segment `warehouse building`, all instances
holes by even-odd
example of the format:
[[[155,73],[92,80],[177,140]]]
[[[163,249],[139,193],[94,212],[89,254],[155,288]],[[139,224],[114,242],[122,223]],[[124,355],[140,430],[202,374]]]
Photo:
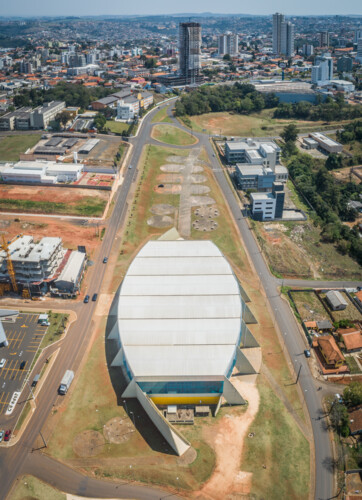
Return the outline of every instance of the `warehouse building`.
[[[168,415],[175,415],[183,409],[191,415],[195,412],[208,413],[210,407],[217,413],[223,398],[230,404],[245,404],[244,399],[231,382],[230,377],[236,365],[239,374],[250,374],[255,372],[245,353],[249,347],[259,347],[246,324],[257,322],[245,302],[249,299],[238,282],[228,262],[214,243],[210,241],[149,241],[140,251],[132,262],[120,287],[117,308],[113,311],[117,318],[108,338],[116,342],[117,351],[112,366],[121,368],[128,382],[123,398],[136,397],[160,432],[177,454],[182,455],[191,445],[171,424]]]
[[[54,285],[60,292],[64,292],[73,294],[79,290],[81,279],[83,275],[85,267],[86,261],[86,254],[82,252],[76,251],[72,251],[63,269],[59,275],[54,281]]]
[[[59,163],[52,161],[20,161],[14,164],[8,163],[4,165],[0,165],[0,177],[3,182],[12,183],[20,183],[51,184],[69,182],[76,182],[80,177],[83,171],[84,166],[82,164],[68,163]]]
[[[332,310],[336,311],[340,310],[344,310],[348,305],[347,301],[344,298],[341,293],[341,292],[335,290],[331,290],[326,293],[326,299],[328,303]]]
[[[312,139],[318,143],[320,149],[327,153],[338,153],[342,152],[343,149],[343,145],[335,141],[323,134],[316,132],[308,134]]]

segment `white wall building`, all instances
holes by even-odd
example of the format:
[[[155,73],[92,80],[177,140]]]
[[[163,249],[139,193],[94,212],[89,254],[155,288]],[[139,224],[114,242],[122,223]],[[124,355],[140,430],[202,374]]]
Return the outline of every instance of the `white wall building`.
[[[312,68],[312,72],[311,81],[314,84],[321,85],[324,83],[328,82],[333,79],[333,60],[328,52],[327,54],[317,57],[316,56],[315,64]]]
[[[14,164],[8,163],[3,166],[0,166],[0,177],[5,182],[22,183],[20,182],[45,183],[49,183],[54,184],[58,182],[74,182],[79,179],[83,171],[84,165],[77,163],[59,163],[52,161],[20,161]]]
[[[117,104],[117,120],[124,121],[128,122],[129,121],[133,120],[136,115],[133,104],[129,103],[125,103],[123,100],[119,100]]]
[[[219,36],[218,45],[218,51],[219,55],[223,55],[228,54],[232,56],[238,54],[238,42],[239,44],[238,34],[230,32],[226,32],[226,33]]]
[[[343,148],[343,145],[335,141],[323,134],[316,132],[312,133],[310,133],[309,136],[318,143],[320,148],[325,151],[329,153],[338,153],[342,152]]]

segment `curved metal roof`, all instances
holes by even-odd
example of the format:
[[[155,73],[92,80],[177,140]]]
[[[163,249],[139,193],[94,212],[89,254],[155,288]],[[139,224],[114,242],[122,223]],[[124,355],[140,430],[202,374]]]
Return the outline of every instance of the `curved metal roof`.
[[[242,307],[239,285],[228,262],[217,247],[210,241],[182,241],[150,241],[140,251],[130,266],[121,286],[118,308],[118,327],[121,343],[128,366],[136,378],[170,379],[197,378],[213,378],[227,375],[240,339]]]

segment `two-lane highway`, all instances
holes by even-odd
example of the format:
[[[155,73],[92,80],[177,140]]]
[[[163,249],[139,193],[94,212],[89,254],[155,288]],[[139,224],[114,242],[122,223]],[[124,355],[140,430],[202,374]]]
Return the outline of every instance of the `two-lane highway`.
[[[40,467],[36,467],[37,461],[29,458],[41,430],[56,400],[59,383],[66,369],[72,369],[76,372],[90,341],[92,329],[92,318],[97,304],[91,301],[87,304],[80,304],[77,310],[78,320],[71,325],[49,376],[37,397],[36,404],[36,409],[18,444],[9,448],[0,448],[0,500],[5,499],[16,477],[29,469],[29,460],[33,465],[30,471],[35,475],[44,479],[62,489],[67,489],[67,477],[72,485],[72,493],[93,496],[93,487],[84,487],[84,484],[92,485],[92,481],[64,466],[62,470],[63,474],[54,476],[54,466],[51,466],[52,462],[45,457]],[[100,292],[107,266],[102,263],[103,257],[109,255],[117,232],[123,222],[127,209],[127,200],[131,186],[136,176],[135,168],[140,159],[143,147],[149,137],[151,119],[157,108],[144,118],[128,164],[133,168],[126,166],[124,180],[115,197],[115,203],[101,247],[99,257],[94,266],[90,269],[91,277],[88,289],[90,294]],[[125,485],[117,484],[117,498],[159,498],[163,496],[161,490],[133,485]],[[110,489],[101,496],[114,496],[114,490]],[[78,477],[78,483],[74,478]]]

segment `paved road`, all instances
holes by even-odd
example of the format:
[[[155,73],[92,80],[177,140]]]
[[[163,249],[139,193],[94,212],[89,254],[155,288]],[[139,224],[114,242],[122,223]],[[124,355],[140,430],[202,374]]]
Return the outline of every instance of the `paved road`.
[[[57,390],[61,379],[66,369],[70,368],[76,371],[83,357],[90,340],[90,332],[92,328],[92,318],[97,304],[91,301],[87,304],[78,304],[77,309],[77,321],[71,325],[50,374],[36,399],[37,407],[19,443],[13,447],[0,449],[0,500],[5,499],[14,481],[18,476],[31,469],[32,474],[51,482],[61,490],[67,489],[67,483],[72,491],[81,494],[85,492],[90,496],[94,496],[93,492],[102,497],[133,498],[155,498],[155,490],[160,499],[160,491],[152,488],[128,485],[126,489],[118,489],[118,493],[110,489],[101,493],[103,481],[98,488],[95,484],[97,480],[91,480],[64,465],[61,474],[56,474],[57,467],[53,467],[55,462],[47,457],[33,459],[37,454],[30,455],[42,428],[50,412],[57,397]],[[91,269],[91,276],[88,291],[90,295],[96,292],[100,292],[106,268],[102,262],[103,256],[109,256],[118,229],[122,223],[127,211],[127,196],[136,175],[135,169],[126,169],[124,182],[117,192],[115,199],[115,205],[102,244],[99,259]],[[150,131],[150,122],[154,113],[150,113],[144,120],[130,159],[130,165],[137,165],[141,156],[143,145],[147,142]],[[173,497],[163,491],[163,496]]]
[[[304,350],[307,346],[305,338],[301,335],[292,313],[286,301],[282,299],[278,288],[282,283],[290,285],[295,284],[299,286],[316,287],[341,286],[341,282],[325,282],[294,280],[279,280],[271,275],[250,228],[247,219],[243,217],[239,204],[228,182],[207,136],[195,133],[195,135],[207,151],[215,176],[229,206],[235,221],[240,231],[244,245],[252,261],[258,275],[271,309],[272,315],[280,330],[290,357],[295,373],[299,373],[299,384],[304,396],[303,406],[305,403],[310,416],[314,439],[316,470],[315,499],[331,499],[334,491],[334,477],[332,463],[333,455],[325,420],[319,417],[323,416],[322,404],[322,391],[317,391],[317,387],[321,384],[316,384],[309,368],[308,361],[304,355]],[[348,286],[356,286],[358,282],[351,282]],[[180,128],[184,127],[174,121]],[[170,110],[168,116],[172,116]]]

